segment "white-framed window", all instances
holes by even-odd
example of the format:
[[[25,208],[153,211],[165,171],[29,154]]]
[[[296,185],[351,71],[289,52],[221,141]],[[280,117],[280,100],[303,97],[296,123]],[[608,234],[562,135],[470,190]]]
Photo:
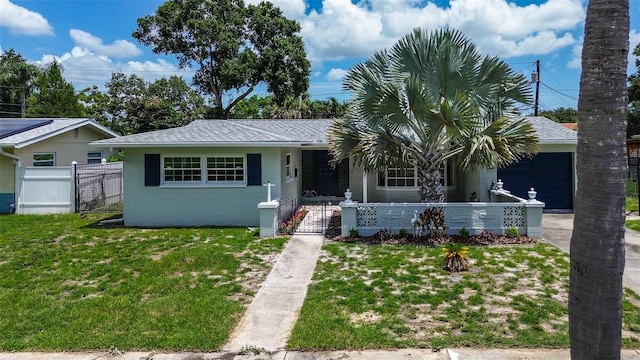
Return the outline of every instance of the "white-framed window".
[[[419,184],[418,179],[418,173],[415,167],[397,167],[393,168],[389,168],[385,171],[380,171],[378,175],[378,187],[402,189],[417,188]],[[442,186],[446,188],[449,187],[453,187],[453,170],[451,165],[447,161],[440,166],[441,177],[440,181]]]
[[[292,163],[292,158],[291,153],[287,153],[285,157],[285,174],[287,179],[291,179],[293,178]]]
[[[89,151],[87,154],[87,164],[100,164],[102,160],[103,155],[102,151]]]
[[[187,156],[164,156],[162,163],[162,184],[204,185],[246,185],[246,165],[245,157],[235,155],[231,156],[189,155]]]
[[[43,152],[39,153],[34,153],[33,156],[33,166],[43,166],[41,167],[55,166],[56,162],[56,153],[54,152]]]
[[[223,157],[207,157],[206,161],[207,165],[206,172],[207,170],[207,182],[228,182],[243,183],[245,180],[245,164],[243,156],[227,156]]]

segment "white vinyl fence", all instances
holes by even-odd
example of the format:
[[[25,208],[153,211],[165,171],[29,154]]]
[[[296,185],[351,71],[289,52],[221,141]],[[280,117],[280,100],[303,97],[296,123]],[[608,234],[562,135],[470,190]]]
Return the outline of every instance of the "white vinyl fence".
[[[100,211],[100,207],[107,208],[113,211],[122,211],[122,163],[113,163],[77,166],[37,167],[17,167],[17,176],[15,212],[19,214],[55,214],[94,211]]]
[[[23,214],[45,214],[68,213],[75,212],[75,192],[74,169],[71,165],[62,167],[18,167],[18,180],[16,198],[16,213]]]

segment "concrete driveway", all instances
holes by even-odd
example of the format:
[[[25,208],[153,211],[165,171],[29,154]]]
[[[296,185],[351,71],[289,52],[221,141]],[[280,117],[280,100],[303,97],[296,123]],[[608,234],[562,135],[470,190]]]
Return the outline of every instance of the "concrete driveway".
[[[570,242],[573,226],[574,214],[543,214],[543,239],[552,244],[569,253],[570,249]],[[625,245],[626,255],[625,268],[623,278],[623,285],[640,294],[640,233],[626,228],[625,235]],[[627,219],[640,219],[638,216],[628,216]]]

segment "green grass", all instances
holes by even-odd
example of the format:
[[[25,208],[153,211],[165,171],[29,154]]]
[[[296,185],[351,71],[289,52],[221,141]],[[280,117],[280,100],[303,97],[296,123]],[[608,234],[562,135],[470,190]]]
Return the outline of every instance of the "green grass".
[[[323,350],[328,349],[361,349],[414,347],[438,349],[444,347],[541,347],[545,348],[568,347],[568,293],[569,267],[568,256],[555,247],[545,243],[539,243],[532,246],[470,247],[471,271],[464,273],[449,273],[441,270],[442,253],[441,248],[401,246],[371,246],[355,243],[332,243],[325,245],[299,318],[288,344],[291,349]],[[625,293],[624,346],[637,347],[640,343],[640,299],[628,289]]]
[[[226,340],[271,267],[271,259],[283,249],[286,238],[260,239],[254,233],[242,228],[209,228],[145,229],[96,226],[101,215],[72,215],[43,216],[13,215],[0,217],[0,310],[0,351],[29,351],[101,349],[152,350],[219,350]]]

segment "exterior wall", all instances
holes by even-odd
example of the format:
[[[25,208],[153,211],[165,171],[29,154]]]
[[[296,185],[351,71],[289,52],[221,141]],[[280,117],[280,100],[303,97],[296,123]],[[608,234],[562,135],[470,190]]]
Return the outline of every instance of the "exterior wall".
[[[292,199],[298,199],[302,194],[302,153],[300,149],[296,148],[282,148],[280,151],[280,176],[276,183],[276,187],[281,186],[280,199],[284,201],[288,201]],[[288,177],[286,173],[286,154],[291,154],[291,170],[292,174]]]
[[[258,204],[267,200],[267,189],[263,186],[236,186],[232,187],[198,186],[172,186],[168,185],[152,186],[145,186],[145,173],[144,154],[159,154],[163,156],[196,155],[244,155],[248,153],[262,153],[261,160],[262,184],[270,180],[277,185],[272,188],[272,198],[276,199],[282,196],[284,190],[280,181],[282,160],[280,148],[151,148],[145,149],[127,148],[124,163],[124,222],[126,226],[150,226],[154,227],[171,226],[257,226],[259,222]]]
[[[12,159],[6,156],[0,155],[0,214],[10,212],[10,204],[15,202],[15,160]]]
[[[377,183],[379,176],[375,173],[369,173],[367,177],[367,181],[366,185],[368,193],[367,202],[415,202],[419,201],[418,188],[404,189],[394,189],[379,187]],[[350,163],[349,170],[349,184],[350,188],[353,193],[353,201],[363,202],[363,197],[364,186],[363,179],[363,171],[356,168]],[[463,184],[463,177],[454,170],[454,185],[444,190],[446,201],[465,201],[459,194]]]
[[[99,149],[93,148],[89,148],[88,144],[93,141],[104,139],[108,137],[88,126],[84,126],[76,130],[71,130],[61,134],[25,147],[20,149],[15,149],[15,155],[21,159],[22,165],[28,167],[33,165],[33,154],[43,152],[56,152],[56,166],[69,166],[74,160],[79,164],[87,164],[87,153],[90,151],[102,151],[103,157],[108,158],[110,149],[106,148]]]
[[[467,194],[467,199],[474,191],[476,195],[477,201],[484,202],[490,201],[490,196],[489,189],[492,181],[497,181],[497,169],[486,169],[484,170],[471,171],[461,174],[464,179],[464,193]]]

